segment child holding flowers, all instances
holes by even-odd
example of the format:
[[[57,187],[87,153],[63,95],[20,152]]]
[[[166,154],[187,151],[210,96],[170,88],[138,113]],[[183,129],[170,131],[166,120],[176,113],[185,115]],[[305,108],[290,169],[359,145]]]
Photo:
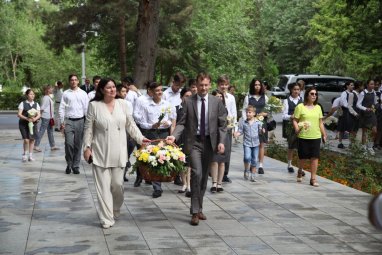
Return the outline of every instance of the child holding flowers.
[[[34,101],[35,95],[32,89],[28,89],[25,93],[27,99],[19,104],[18,109],[18,117],[20,118],[19,123],[19,129],[23,139],[23,150],[22,161],[25,162],[28,160],[30,161],[34,161],[33,154],[32,156],[34,145],[35,140],[37,137],[37,122],[40,117],[40,107],[38,103]],[[29,149],[29,155],[26,153]]]
[[[293,115],[295,109],[298,104],[302,103],[302,99],[300,96],[300,86],[296,83],[291,83],[288,87],[290,92],[290,96],[286,99],[284,101],[283,113],[282,136],[287,139],[288,145],[288,150],[287,154],[288,166],[287,168],[289,173],[294,173],[294,169],[292,166],[292,162],[293,154],[294,150],[298,148],[297,138],[293,129],[292,121]]]
[[[254,176],[256,172],[257,163],[259,158],[260,137],[265,131],[263,124],[264,117],[260,115],[256,117],[256,111],[253,106],[249,105],[246,109],[246,120],[240,120],[238,132],[235,132],[235,137],[238,137],[239,135],[243,135],[244,161],[244,167],[245,165],[244,174],[244,179],[248,180],[248,177],[252,183],[255,181]]]
[[[258,79],[254,78],[251,82],[249,86],[249,93],[244,99],[242,116],[246,115],[245,111],[248,105],[252,105],[256,111],[256,116],[261,116],[267,121],[268,114],[266,108],[268,102],[268,98],[265,94],[265,90],[262,82]],[[268,132],[266,129],[265,132],[260,138],[259,158],[259,162],[258,173],[260,174],[264,174],[263,163],[265,152],[265,144],[268,143]]]
[[[299,163],[300,167],[298,171],[297,182],[301,182],[303,173],[302,168],[306,159],[310,159],[311,176],[310,185],[317,187],[319,186],[316,180],[316,175],[320,153],[320,149],[321,137],[324,143],[326,142],[326,132],[322,120],[323,116],[321,108],[318,102],[318,97],[317,90],[313,87],[309,87],[304,94],[304,102],[300,104],[295,108],[293,120],[293,126],[298,138],[298,149]]]

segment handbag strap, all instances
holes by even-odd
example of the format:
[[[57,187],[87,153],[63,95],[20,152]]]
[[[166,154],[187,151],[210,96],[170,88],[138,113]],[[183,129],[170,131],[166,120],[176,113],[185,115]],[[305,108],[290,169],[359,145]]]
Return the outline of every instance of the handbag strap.
[[[50,116],[52,120],[52,102],[51,98],[49,98],[50,102]]]

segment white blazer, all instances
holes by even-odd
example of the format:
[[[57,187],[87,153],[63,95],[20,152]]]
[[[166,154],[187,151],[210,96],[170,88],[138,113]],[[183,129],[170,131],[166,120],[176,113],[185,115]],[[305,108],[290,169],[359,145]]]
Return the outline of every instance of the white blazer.
[[[90,102],[86,118],[84,134],[84,140],[83,145],[84,150],[89,146],[92,150],[93,164],[104,168],[115,167],[124,167],[128,159],[127,150],[127,141],[126,132],[136,141],[141,144],[144,137],[142,135],[135,123],[131,114],[131,110],[123,99],[116,99],[114,109],[111,114],[103,101],[94,101]]]

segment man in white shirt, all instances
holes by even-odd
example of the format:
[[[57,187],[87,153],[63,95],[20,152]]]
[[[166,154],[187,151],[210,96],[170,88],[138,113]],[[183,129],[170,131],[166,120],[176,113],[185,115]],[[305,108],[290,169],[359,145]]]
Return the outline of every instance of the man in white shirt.
[[[137,125],[140,129],[142,131],[140,124],[142,123],[143,107],[143,106],[147,104],[150,99],[151,101],[152,95],[152,94],[148,87],[150,85],[150,81],[145,83],[146,90],[147,92],[136,99],[133,113],[133,117]],[[136,179],[134,183],[134,187],[139,187],[142,181],[142,178],[138,168],[136,174]],[[146,181],[147,184],[150,184],[150,182]]]
[[[175,127],[176,121],[176,112],[175,107],[168,102],[162,99],[162,86],[158,83],[152,81],[148,87],[152,94],[152,98],[149,99],[142,107],[142,116],[140,120],[140,127],[143,135],[147,138],[151,140],[161,139],[165,139],[172,132]],[[160,197],[163,191],[162,190],[160,182],[152,182],[154,191],[152,195],[154,199],[155,198]],[[163,112],[165,114],[161,120],[159,118]]]
[[[63,93],[59,109],[59,114],[61,122],[61,129],[65,135],[65,158],[67,163],[66,174],[70,174],[72,170],[74,174],[79,174],[79,168],[81,156],[85,116],[86,117],[89,100],[86,92],[78,87],[79,81],[78,76],[72,73],[69,77],[70,88]]]
[[[98,85],[101,79],[101,78],[102,77],[97,75],[93,77],[93,84],[94,90],[90,91],[88,94],[89,101],[93,99],[95,96]]]
[[[178,72],[174,75],[172,85],[163,92],[163,99],[169,102],[175,107],[181,104],[181,100],[180,95],[181,88],[184,84],[186,82],[186,78],[185,77],[182,73]]]
[[[225,144],[225,152],[226,158],[224,175],[223,182],[232,182],[228,176],[230,163],[230,158],[232,143],[232,131],[235,130],[236,125],[237,121],[237,112],[236,101],[234,96],[228,92],[230,81],[228,75],[221,75],[217,81],[217,87],[220,92],[224,95],[225,99],[225,103],[228,114],[227,115],[227,144]]]
[[[63,88],[64,86],[62,82],[61,81],[57,81],[55,85],[53,93],[54,97],[55,104],[54,105],[55,126],[55,131],[60,131],[60,128],[61,124],[58,112],[63,92]]]

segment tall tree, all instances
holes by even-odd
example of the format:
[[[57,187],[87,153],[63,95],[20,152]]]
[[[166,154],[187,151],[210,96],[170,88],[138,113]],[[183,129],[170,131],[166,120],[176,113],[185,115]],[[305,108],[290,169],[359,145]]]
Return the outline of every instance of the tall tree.
[[[382,67],[382,29],[382,24],[379,11],[382,4],[379,0],[374,0],[364,1],[364,5],[349,5],[346,0],[337,1],[335,0],[318,0],[316,7],[320,10],[310,21],[311,27],[308,34],[309,37],[317,41],[319,52],[314,58],[309,70],[352,76],[356,78],[366,79],[380,74]]]
[[[139,0],[138,16],[137,27],[137,45],[135,62],[134,69],[134,76],[136,84],[139,88],[143,88],[143,84],[148,80],[154,79],[156,58],[157,56],[157,49],[158,51],[157,43],[159,32],[159,20],[160,0]]]

